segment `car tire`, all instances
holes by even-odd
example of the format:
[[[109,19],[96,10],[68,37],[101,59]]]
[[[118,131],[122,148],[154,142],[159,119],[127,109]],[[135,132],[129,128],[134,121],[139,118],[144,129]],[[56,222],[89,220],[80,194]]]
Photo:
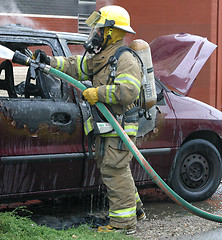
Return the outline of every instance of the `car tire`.
[[[220,183],[221,179],[221,157],[219,152],[213,144],[208,141],[201,139],[196,139],[185,143],[181,147],[176,154],[174,163],[172,167],[170,180],[170,184],[174,191],[183,198],[188,201],[200,201],[205,200],[214,194]]]

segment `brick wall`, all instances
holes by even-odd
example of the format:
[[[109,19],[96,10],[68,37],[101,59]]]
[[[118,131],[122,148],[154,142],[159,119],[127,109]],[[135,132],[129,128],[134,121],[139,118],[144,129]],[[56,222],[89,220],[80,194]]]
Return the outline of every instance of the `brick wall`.
[[[14,0],[6,2],[5,0],[4,4],[0,4],[0,25],[15,24],[19,23],[20,24],[38,29],[42,29],[58,31],[78,32],[79,15],[88,16],[95,10],[96,6],[96,0],[62,0],[40,0],[36,1],[24,0]]]

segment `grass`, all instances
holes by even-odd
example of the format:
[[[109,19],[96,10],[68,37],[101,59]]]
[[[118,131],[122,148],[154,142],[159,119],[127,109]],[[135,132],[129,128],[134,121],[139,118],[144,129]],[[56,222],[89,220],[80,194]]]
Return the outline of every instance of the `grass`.
[[[10,212],[0,212],[0,240],[75,240],[73,239],[80,240],[89,240],[93,239],[104,240],[132,240],[136,238],[119,233],[99,233],[94,229],[90,228],[90,226],[81,226],[77,228],[72,228],[65,230],[57,230],[44,226],[39,226],[34,222],[30,218],[32,212],[29,212],[30,216],[21,217],[17,213],[15,209],[14,211]],[[23,209],[27,215],[28,210]]]

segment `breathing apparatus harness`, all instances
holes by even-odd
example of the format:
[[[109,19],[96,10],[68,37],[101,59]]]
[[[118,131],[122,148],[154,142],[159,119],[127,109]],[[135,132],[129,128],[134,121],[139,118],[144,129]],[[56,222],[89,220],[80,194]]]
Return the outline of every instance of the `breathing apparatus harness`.
[[[145,66],[142,60],[138,54],[132,49],[128,47],[124,46],[118,48],[114,55],[110,57],[106,63],[99,69],[95,72],[91,73],[86,73],[83,68],[83,61],[87,52],[91,54],[98,54],[106,48],[108,42],[111,38],[115,21],[111,20],[111,21],[106,20],[105,26],[110,26],[104,45],[101,44],[104,42],[104,27],[99,29],[101,34],[100,36],[97,32],[93,33],[91,38],[84,44],[85,51],[80,63],[80,68],[83,73],[91,78],[98,73],[108,65],[110,65],[110,75],[111,81],[113,84],[116,76],[117,66],[119,57],[126,51],[128,51],[136,57],[139,61],[141,65],[142,71]],[[124,113],[119,116],[115,115],[110,107],[106,103],[106,105],[112,113],[117,120],[119,117],[122,122],[122,126],[124,129],[124,122],[137,122],[140,118],[144,116],[148,119],[150,119],[149,111],[146,106],[144,101],[143,108],[141,103],[142,99],[145,101],[145,98],[140,96],[145,96],[143,89],[145,89],[141,87],[139,101],[136,101],[136,106],[132,109],[127,112],[123,111]],[[97,110],[96,106],[90,106],[94,121],[94,134],[98,134],[111,132],[113,129],[109,124]]]
[[[142,108],[142,104],[140,104],[141,101],[145,101],[145,98],[140,97],[143,94],[144,88],[141,87],[140,95],[138,103],[136,101],[136,106],[120,115],[116,115],[108,104],[104,104],[109,110],[112,114],[117,120],[122,122],[121,126],[124,128],[124,123],[127,123],[138,122],[140,118],[144,116],[147,120],[151,119],[149,112],[150,111],[146,108],[146,104],[144,103],[145,108],[146,109]],[[92,115],[94,120],[93,122],[94,124],[93,130],[93,134],[92,133],[92,132],[88,134],[89,148],[90,150],[92,143],[92,139],[93,135],[95,135],[105,133],[111,132],[113,129],[110,124],[111,123],[107,123],[107,122],[94,105],[90,106]],[[118,59],[125,51],[128,51],[137,57],[141,65],[142,69],[144,68],[144,65],[142,60],[138,54],[132,49],[128,47],[124,46],[120,46],[122,47],[118,48],[114,55],[110,57],[107,63],[99,69],[96,73],[90,75],[94,75],[100,71],[106,66],[110,63],[110,70],[111,70],[110,74],[111,82],[113,83],[115,79],[116,75]],[[147,68],[146,71],[148,71]]]
[[[113,83],[116,76],[117,64],[119,57],[126,51],[128,51],[135,56],[136,56],[139,61],[142,69],[145,76],[146,72],[144,72],[144,67],[145,67],[142,60],[138,54],[132,49],[128,47],[124,46],[121,46],[116,52],[114,55],[109,58],[108,62],[110,62],[110,67],[111,71],[110,76],[112,80],[112,84]],[[149,120],[151,118],[145,102],[146,101],[145,97],[141,97],[146,95],[144,93],[144,88],[141,88],[139,100],[138,103],[140,104],[136,104],[138,109],[138,113],[140,118],[144,116],[145,116],[145,118]],[[143,103],[144,108],[144,110],[142,106],[142,101],[144,101],[144,105]],[[149,71],[149,69],[145,69],[145,71]]]
[[[114,55],[109,58],[107,63],[103,65],[100,69],[93,73],[85,73],[85,71],[83,69],[83,60],[85,56],[85,55],[88,50],[86,50],[81,60],[80,67],[82,72],[86,75],[91,77],[95,75],[108,65],[110,65],[111,72],[110,73],[110,78],[112,79],[112,83],[113,83],[116,76],[117,66],[118,60],[121,55],[126,51],[128,51],[135,56],[136,56],[139,61],[141,65],[142,71],[143,69],[143,74],[146,75],[146,72],[144,73],[144,65],[142,60],[138,54],[132,49],[128,47],[124,46],[120,46],[122,47],[118,48]],[[144,116],[145,116],[146,119],[150,119],[150,115],[145,103],[145,97],[142,98],[142,96],[144,96],[143,88],[141,88],[139,104],[139,116],[140,118]],[[107,39],[109,35],[109,40],[111,37],[111,33],[110,36],[108,33]],[[144,100],[144,104],[140,103]],[[149,69],[145,70],[145,71],[150,71]],[[142,104],[144,106],[144,110],[142,106]],[[101,52],[101,51],[102,50],[98,51]],[[108,42],[107,40],[106,43]]]

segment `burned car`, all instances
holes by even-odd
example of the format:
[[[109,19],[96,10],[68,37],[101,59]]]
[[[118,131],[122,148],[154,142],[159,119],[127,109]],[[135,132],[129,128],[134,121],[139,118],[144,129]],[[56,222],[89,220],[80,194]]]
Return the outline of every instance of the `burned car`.
[[[32,199],[41,199],[72,195],[81,192],[86,193],[103,189],[102,181],[94,160],[88,149],[88,140],[84,133],[83,122],[91,114],[89,104],[83,100],[80,92],[68,84],[57,78],[43,73],[32,68],[17,65],[6,59],[0,59],[0,133],[0,201],[5,202]],[[196,100],[185,96],[196,76],[216,47],[204,38],[187,34],[174,34],[156,39],[150,45],[152,52],[154,68],[156,79],[157,103],[150,110],[150,119],[141,118],[137,141],[137,145],[143,155],[159,175],[182,197],[190,201],[197,201],[207,199],[216,191],[221,179],[222,129],[222,112],[208,105]],[[18,50],[29,57],[37,49],[43,50],[50,56],[70,56],[74,54],[83,54],[84,50],[82,46],[88,36],[81,34],[52,32],[33,29],[15,25],[0,27],[0,44],[14,51]],[[136,184],[139,189],[146,188],[153,185],[153,181],[134,158],[131,163],[132,173]],[[172,86],[185,94],[180,94],[169,89],[165,84]]]

